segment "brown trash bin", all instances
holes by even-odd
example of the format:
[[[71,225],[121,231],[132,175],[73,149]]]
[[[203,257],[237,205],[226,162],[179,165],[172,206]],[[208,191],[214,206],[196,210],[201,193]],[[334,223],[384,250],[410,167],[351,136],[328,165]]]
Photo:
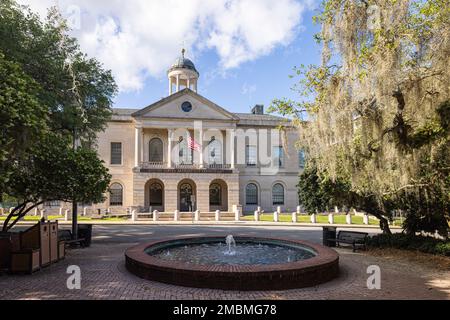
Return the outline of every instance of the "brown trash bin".
[[[11,264],[10,271],[13,273],[28,273],[30,274],[40,269],[40,249],[27,249],[20,251],[12,252],[11,257]]]
[[[41,222],[21,233],[21,249],[40,249],[40,259],[41,267],[46,266],[50,264],[50,237],[49,222]]]
[[[1,232],[0,235],[0,272],[4,271],[8,271],[10,269],[11,261],[11,252],[16,251],[20,251],[20,233],[10,232]]]
[[[49,225],[49,247],[50,263],[54,263],[58,261],[58,222],[50,222]]]

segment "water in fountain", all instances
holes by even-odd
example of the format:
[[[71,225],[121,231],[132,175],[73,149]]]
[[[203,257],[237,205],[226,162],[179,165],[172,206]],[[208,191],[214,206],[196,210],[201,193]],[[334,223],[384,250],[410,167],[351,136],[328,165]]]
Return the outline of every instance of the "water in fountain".
[[[236,243],[233,236],[232,235],[228,235],[226,238],[226,244],[229,250],[225,251],[225,255],[234,255],[236,254],[235,250],[231,248],[233,246],[234,249],[236,247]]]
[[[286,244],[260,241],[260,240],[253,241],[249,240],[243,241],[236,240],[231,237],[227,237],[226,241],[220,240],[202,243],[193,243],[188,245],[172,246],[152,251],[147,251],[148,254],[164,260],[183,262],[189,264],[209,265],[213,264],[218,265],[260,265],[290,263],[311,258],[315,256],[314,252],[306,247],[298,246],[293,247]]]

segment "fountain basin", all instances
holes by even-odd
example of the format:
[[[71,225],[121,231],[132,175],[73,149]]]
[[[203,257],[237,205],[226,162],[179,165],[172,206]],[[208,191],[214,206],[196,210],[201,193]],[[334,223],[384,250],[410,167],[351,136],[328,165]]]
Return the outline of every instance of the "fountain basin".
[[[223,237],[207,237],[160,240],[138,245],[127,250],[125,254],[127,270],[144,279],[182,286],[191,287],[230,290],[280,290],[307,287],[318,285],[336,278],[339,272],[339,256],[334,250],[317,244],[295,240],[274,238],[242,237],[234,237],[238,246],[242,243],[249,243],[273,246],[285,246],[291,248],[302,248],[313,254],[309,257],[292,262],[282,262],[274,264],[210,264],[206,262],[198,263],[190,261],[180,261],[161,257],[162,251],[187,246],[225,242]]]

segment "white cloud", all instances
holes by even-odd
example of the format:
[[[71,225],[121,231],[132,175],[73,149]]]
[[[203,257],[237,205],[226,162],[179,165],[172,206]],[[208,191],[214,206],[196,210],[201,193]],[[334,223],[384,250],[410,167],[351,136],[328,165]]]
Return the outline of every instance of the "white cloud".
[[[69,15],[71,20],[80,22],[79,29],[72,32],[79,40],[83,51],[99,59],[108,68],[112,70],[121,91],[132,91],[141,89],[147,76],[161,77],[169,66],[179,54],[183,41],[188,51],[188,56],[195,60],[195,56],[206,50],[216,50],[220,60],[218,67],[223,70],[229,70],[268,54],[278,46],[286,46],[292,41],[299,29],[304,10],[310,6],[313,0],[208,0],[170,0],[166,1],[154,0],[19,0],[21,4],[26,4],[44,16],[47,8],[58,3],[62,14]],[[76,17],[77,12],[73,7],[78,5],[81,18]]]

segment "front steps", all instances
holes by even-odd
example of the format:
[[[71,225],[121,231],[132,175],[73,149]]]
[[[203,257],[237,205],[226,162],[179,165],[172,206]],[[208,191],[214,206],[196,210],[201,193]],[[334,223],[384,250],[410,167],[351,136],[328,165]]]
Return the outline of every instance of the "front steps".
[[[199,217],[199,221],[215,221],[215,212],[201,212]],[[194,213],[188,212],[180,212],[178,221],[194,221]],[[159,215],[158,221],[174,221],[174,213],[164,212],[160,212]],[[220,221],[235,221],[235,214],[231,212],[220,212]],[[139,213],[137,221],[153,221],[153,213]]]

